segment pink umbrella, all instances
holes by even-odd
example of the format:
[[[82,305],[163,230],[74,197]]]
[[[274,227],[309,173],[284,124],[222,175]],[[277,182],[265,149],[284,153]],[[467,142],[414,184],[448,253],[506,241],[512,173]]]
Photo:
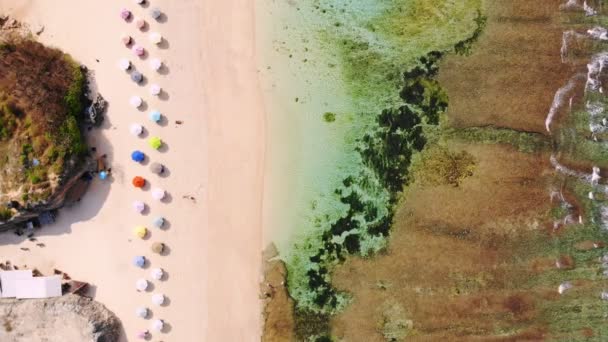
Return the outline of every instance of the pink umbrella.
[[[120,13],[121,18],[125,20],[127,20],[131,17],[131,13],[128,9],[124,8],[123,8]]]
[[[123,35],[121,38],[122,42],[126,45],[130,45],[132,41],[132,40],[131,36],[127,35]]]
[[[146,21],[144,19],[138,18],[135,21],[136,27],[140,29],[143,29],[146,25]]]
[[[142,331],[137,333],[137,337],[140,339],[147,339],[149,335],[149,331],[145,330],[147,331]]]
[[[142,47],[138,45],[134,45],[136,46],[133,46],[132,51],[133,51],[135,55],[139,56],[143,56],[145,53],[145,49]]]

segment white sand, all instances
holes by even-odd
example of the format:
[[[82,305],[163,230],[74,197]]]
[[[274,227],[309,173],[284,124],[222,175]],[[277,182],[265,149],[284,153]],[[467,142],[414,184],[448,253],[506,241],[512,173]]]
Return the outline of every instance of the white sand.
[[[83,1],[73,0],[0,0],[0,13],[12,15],[35,27],[42,24],[46,27],[39,40],[62,49],[94,70],[99,90],[110,103],[107,120],[94,142],[99,152],[109,154],[114,178],[112,184],[96,181],[87,195],[77,206],[61,211],[58,222],[39,231],[37,237],[46,247],[40,248],[11,234],[0,234],[0,259],[10,259],[14,264],[38,266],[43,271],[56,267],[69,273],[73,278],[88,281],[95,285],[95,297],[122,319],[127,340],[134,340],[135,332],[149,328],[151,321],[135,317],[135,307],[150,306],[154,318],[164,319],[170,328],[164,333],[154,335],[152,341],[259,341],[260,324],[258,288],[261,235],[264,141],[264,116],[258,88],[254,57],[254,17],[253,2],[245,0],[153,0],[149,8],[143,9],[130,0]],[[138,269],[131,265],[132,256],[143,254],[151,258],[153,267],[162,267],[170,274],[167,281],[153,281],[154,292],[165,293],[171,303],[164,307],[154,307],[150,302],[151,293],[137,293],[134,288],[137,278],[148,277],[149,270]],[[150,32],[158,31],[169,41],[164,50],[151,46],[147,35],[119,18],[121,7],[128,7],[151,24]],[[152,159],[168,166],[171,174],[165,178],[154,177],[146,168],[130,161],[130,153],[136,148],[146,152]],[[151,134],[161,136],[168,146],[165,152],[156,152],[147,147],[146,141],[129,135],[129,125],[134,122],[142,123]],[[166,189],[171,196],[170,204],[152,201],[150,191],[135,190],[129,183],[136,174],[151,180],[152,186]],[[134,238],[131,231],[135,225],[148,225],[157,214],[169,219],[170,227],[165,232],[152,228],[151,239],[144,241]],[[117,66],[119,59],[129,57],[148,79],[148,86],[137,86]],[[147,60],[139,60],[120,41],[121,33],[130,34],[151,53]],[[148,68],[149,57],[161,57],[170,71],[165,75],[158,75]],[[158,108],[170,120],[166,126],[155,125],[147,119],[147,111]],[[149,250],[152,241],[163,241],[171,248],[168,256],[153,255]],[[152,209],[147,216],[139,216],[131,208],[132,201],[143,199]],[[148,110],[140,113],[129,106],[129,97],[139,95],[148,103]],[[148,14],[151,7],[158,7],[166,13],[168,21],[157,24]],[[149,96],[149,86],[157,82],[169,95],[163,100]],[[197,203],[182,198],[183,194],[194,196]],[[175,125],[174,120],[183,120],[183,126]],[[31,252],[20,251],[19,247],[29,247]]]

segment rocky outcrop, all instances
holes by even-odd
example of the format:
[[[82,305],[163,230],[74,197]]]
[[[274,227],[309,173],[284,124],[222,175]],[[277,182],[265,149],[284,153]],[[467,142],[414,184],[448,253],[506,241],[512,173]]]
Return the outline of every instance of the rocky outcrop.
[[[294,306],[293,300],[289,295],[285,283],[287,272],[284,262],[277,258],[278,254],[276,247],[272,243],[263,251],[264,270],[264,282],[261,286],[261,297],[263,301],[263,314],[264,324],[262,342],[274,342],[295,341],[295,331]]]
[[[52,341],[73,342],[113,342],[118,341],[121,328],[120,322],[116,316],[101,304],[88,298],[75,295],[67,295],[58,298],[26,300],[6,299],[0,299],[0,341],[7,342],[21,342],[25,341],[32,342]]]

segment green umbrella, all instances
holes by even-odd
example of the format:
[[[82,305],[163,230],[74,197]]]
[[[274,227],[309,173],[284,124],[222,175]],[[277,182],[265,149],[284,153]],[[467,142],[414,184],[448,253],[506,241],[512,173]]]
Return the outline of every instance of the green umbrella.
[[[156,137],[150,137],[148,141],[149,146],[155,149],[159,149],[160,148],[162,144],[162,140],[160,138]]]

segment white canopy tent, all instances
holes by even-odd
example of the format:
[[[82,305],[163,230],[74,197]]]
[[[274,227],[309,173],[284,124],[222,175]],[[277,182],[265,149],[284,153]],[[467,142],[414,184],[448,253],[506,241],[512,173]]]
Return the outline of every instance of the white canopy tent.
[[[1,290],[0,293],[0,297],[5,298],[12,298],[16,297],[17,280],[22,279],[29,279],[33,277],[33,274],[31,270],[14,270],[12,271],[0,271],[0,286]]]
[[[45,277],[35,277],[22,279],[18,279],[16,283],[16,298],[20,299],[43,298],[58,297],[62,295],[61,284],[62,278],[58,275]]]

